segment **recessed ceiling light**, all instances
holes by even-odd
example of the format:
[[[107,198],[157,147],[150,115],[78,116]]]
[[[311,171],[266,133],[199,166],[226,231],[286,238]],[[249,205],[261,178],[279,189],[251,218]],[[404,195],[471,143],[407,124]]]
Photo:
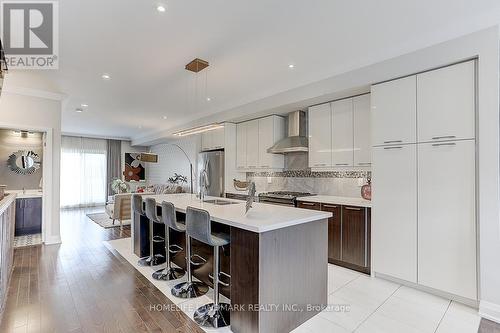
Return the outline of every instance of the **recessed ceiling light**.
[[[112,77],[108,74],[102,74],[102,76],[101,76],[103,80],[110,80],[111,78]]]
[[[140,125],[139,124],[138,129],[142,129],[142,125]]]
[[[210,99],[212,98],[208,97],[205,99],[209,102],[212,100]]]
[[[76,111],[78,113],[82,113],[83,111],[83,109],[81,108],[77,108]]]
[[[157,9],[158,12],[162,13],[166,11],[166,7],[163,5],[158,5],[156,9]]]
[[[84,108],[90,106],[88,104],[82,103],[81,106],[82,107]]]
[[[162,119],[165,120],[167,119],[167,116],[163,116]]]
[[[294,64],[290,64],[289,63],[288,68],[293,69],[295,68],[295,65]]]

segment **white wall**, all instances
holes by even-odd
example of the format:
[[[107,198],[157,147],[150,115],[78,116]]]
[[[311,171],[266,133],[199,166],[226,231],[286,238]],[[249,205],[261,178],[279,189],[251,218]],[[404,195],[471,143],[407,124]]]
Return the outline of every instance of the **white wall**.
[[[9,76],[15,73],[9,73],[4,84],[4,90],[0,98],[0,127],[7,128],[16,128],[20,129],[42,131],[47,133],[47,144],[44,161],[44,170],[43,174],[44,180],[43,188],[44,192],[43,203],[44,214],[43,218],[44,240],[46,244],[58,243],[61,241],[60,234],[60,215],[59,211],[60,199],[60,160],[61,138],[61,101],[52,99],[58,97],[54,95],[48,95],[49,98],[26,96],[24,91],[16,94],[14,87],[9,87]]]
[[[176,144],[183,148],[189,157],[193,164],[194,171],[193,178],[193,184],[196,192],[197,185],[196,178],[197,173],[198,153],[201,147],[201,135],[193,135],[177,140],[162,144],[155,145],[150,148],[152,153],[158,154],[159,158],[159,162],[156,164],[150,164],[148,168],[149,175],[148,180],[148,184],[166,184],[169,177],[170,177],[175,173],[181,174],[188,177],[188,184],[186,184],[186,189],[189,189],[189,176],[190,172],[189,161],[180,149],[172,144]]]

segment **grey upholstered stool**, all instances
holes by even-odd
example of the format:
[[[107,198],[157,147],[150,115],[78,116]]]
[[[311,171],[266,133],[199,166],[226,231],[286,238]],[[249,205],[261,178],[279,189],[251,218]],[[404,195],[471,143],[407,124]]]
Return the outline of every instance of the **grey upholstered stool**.
[[[171,228],[179,232],[186,233],[185,225],[178,223],[176,217],[175,208],[173,204],[168,202],[162,202],[162,211],[161,218],[158,217],[156,213],[156,207],[152,207],[150,213],[148,213],[148,207],[155,205],[154,199],[148,198],[146,201],[146,213],[152,216],[153,222],[165,224],[165,239],[166,267],[153,273],[152,277],[157,280],[162,280],[166,281],[178,279],[185,275],[183,269],[171,267],[171,254],[175,255],[183,249],[177,245],[170,245],[170,228]],[[153,200],[150,204],[149,200]]]
[[[176,285],[172,288],[171,293],[175,296],[181,298],[195,298],[203,295],[207,293],[209,288],[205,283],[194,281],[192,279],[192,274],[191,265],[199,265],[192,261],[192,257],[201,257],[197,255],[191,255],[191,239],[190,235],[188,231],[188,224],[197,223],[193,221],[193,215],[189,213],[191,208],[188,206],[186,214],[186,246],[185,244],[186,252],[187,281]]]
[[[163,242],[165,238],[158,236],[154,236],[154,223],[153,216],[151,216],[150,212],[152,209],[151,205],[156,209],[156,203],[154,198],[148,198],[145,200],[146,204],[146,210],[144,211],[142,207],[142,197],[134,195],[133,199],[133,203],[134,211],[141,212],[141,214],[146,216],[149,220],[149,234],[150,252],[148,257],[142,258],[139,260],[138,264],[142,266],[155,266],[161,264],[165,262],[165,257],[160,254],[154,254],[154,243]],[[156,217],[156,210],[155,214]],[[136,198],[139,197],[139,199]]]
[[[204,210],[188,207],[186,214],[186,229],[189,236],[214,248],[213,261],[213,268],[214,302],[205,305],[197,309],[194,315],[194,320],[201,326],[218,328],[230,325],[230,317],[229,304],[219,302],[219,284],[221,283],[219,279],[220,271],[220,262],[219,251],[220,247],[230,243],[230,236],[227,234],[214,234],[211,230],[211,221],[210,214]]]
[[[132,211],[134,214],[138,214],[141,216],[145,216],[145,211],[144,213],[142,197],[140,194],[133,194],[132,197]],[[142,266],[146,266],[149,265],[150,257],[152,253],[151,250],[151,246],[150,248],[150,252],[148,256],[140,258],[138,262],[138,264]],[[137,221],[138,224],[141,221]]]

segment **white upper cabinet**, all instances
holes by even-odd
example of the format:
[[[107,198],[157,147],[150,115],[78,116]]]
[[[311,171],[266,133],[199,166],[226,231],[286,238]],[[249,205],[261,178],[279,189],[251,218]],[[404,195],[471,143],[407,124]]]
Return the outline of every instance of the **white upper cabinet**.
[[[259,165],[259,120],[253,120],[248,122],[247,123],[247,168],[252,169],[257,169]]]
[[[314,106],[309,108],[308,116],[309,118],[309,167],[314,168],[323,168],[332,166],[332,121],[330,103]]]
[[[337,101],[331,103],[332,117],[332,162],[334,167],[347,167],[353,165],[353,153],[354,141],[353,134],[353,99],[351,98]]]
[[[267,149],[271,148],[276,142],[284,138],[284,122],[283,118],[276,116],[271,116],[259,119],[259,162],[258,167],[262,169],[269,169],[284,168],[284,156],[280,154],[267,153]]]
[[[236,161],[238,170],[243,170],[254,171],[259,170],[284,169],[284,156],[280,154],[271,154],[266,151],[274,145],[274,144],[285,137],[285,118],[278,116],[271,116],[263,118],[257,119],[237,124],[237,146]]]
[[[370,94],[363,95],[353,98],[354,132],[354,166],[358,167],[369,166],[371,165],[371,138],[370,105]]]
[[[225,127],[221,128],[211,131],[212,135],[212,145],[213,149],[221,149],[225,147]]]
[[[372,108],[371,113],[372,131],[372,145],[376,146],[381,145],[409,143],[416,143],[416,76],[411,76],[387,82],[374,85],[371,90],[371,102]]]
[[[373,147],[373,176],[372,181],[374,190],[372,200],[372,245],[373,271],[415,283],[417,282],[417,160],[416,145],[403,145],[399,146]]]
[[[418,142],[424,142],[444,140],[467,139],[475,138],[475,61],[470,61],[427,72],[417,75],[418,132]]]
[[[205,132],[203,132],[201,136],[202,138],[202,151],[206,151],[218,149],[224,149],[225,135],[224,127],[221,128]]]
[[[238,170],[245,169],[247,168],[247,123],[238,123],[236,129],[237,134],[236,151],[236,166]]]

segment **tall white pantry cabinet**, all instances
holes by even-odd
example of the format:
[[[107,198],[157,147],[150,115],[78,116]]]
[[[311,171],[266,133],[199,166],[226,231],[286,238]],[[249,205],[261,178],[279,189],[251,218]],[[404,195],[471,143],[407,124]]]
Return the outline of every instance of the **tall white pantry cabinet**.
[[[371,90],[373,159],[373,197],[372,224],[373,268],[375,273],[403,280],[465,299],[477,300],[476,162],[475,119],[475,60],[457,64],[395,80],[374,85]]]

